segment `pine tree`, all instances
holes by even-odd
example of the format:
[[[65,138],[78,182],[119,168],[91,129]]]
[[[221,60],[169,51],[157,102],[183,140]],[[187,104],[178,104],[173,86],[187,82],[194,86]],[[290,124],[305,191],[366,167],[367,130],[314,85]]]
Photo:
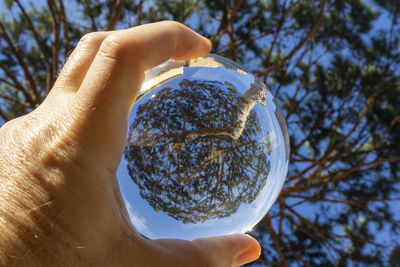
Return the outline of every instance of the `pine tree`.
[[[289,0],[173,0],[115,0],[111,1],[89,0],[70,1],[52,0],[34,6],[18,0],[5,0],[0,16],[0,116],[4,122],[29,112],[39,105],[50,90],[63,63],[81,36],[90,31],[120,29],[154,21],[169,19],[180,21],[213,40],[213,52],[240,62],[267,83],[283,109],[291,138],[291,160],[288,177],[277,203],[252,233],[263,245],[262,257],[253,266],[334,266],[399,266],[399,218],[400,115],[400,2],[396,0],[305,0],[301,1]]]

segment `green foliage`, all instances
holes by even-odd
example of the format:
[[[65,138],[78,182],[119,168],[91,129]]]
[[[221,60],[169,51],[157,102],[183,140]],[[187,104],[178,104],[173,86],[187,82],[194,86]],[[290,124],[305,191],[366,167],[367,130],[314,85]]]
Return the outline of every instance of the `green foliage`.
[[[391,254],[389,260],[390,267],[399,267],[400,265],[400,246],[398,246],[393,249],[392,248]]]
[[[268,149],[269,137],[266,135],[266,143],[260,142],[256,136],[262,133],[259,118],[254,111],[249,114],[245,128],[237,140],[231,135],[238,130],[232,127],[241,127],[240,123],[235,123],[238,114],[243,114],[239,102],[246,103],[251,99],[245,92],[242,97],[234,85],[217,81],[182,80],[177,87],[165,87],[141,98],[136,104],[136,116],[130,127],[125,157],[128,162],[129,173],[144,199],[157,211],[161,210],[170,216],[185,223],[194,223],[231,215],[244,203],[251,203],[259,194],[266,182],[270,169],[269,153]],[[253,99],[258,91],[249,91]]]
[[[264,251],[256,266],[399,266],[399,219],[400,114],[400,5],[398,0],[349,0],[308,0],[304,1],[278,0],[244,0],[240,1],[192,0],[173,1],[155,0],[103,1],[99,0],[53,1],[55,8],[51,9],[46,5],[32,6],[24,2],[22,6],[29,16],[25,16],[17,1],[7,1],[3,3],[9,10],[2,11],[0,17],[0,115],[4,121],[28,112],[37,107],[50,90],[62,63],[83,34],[94,30],[126,28],[138,24],[167,19],[179,20],[213,40],[213,52],[240,62],[267,82],[284,110],[291,138],[291,164],[286,184],[275,206],[253,233],[262,244]],[[59,33],[54,33],[52,25],[59,25]],[[117,2],[123,5],[119,13]],[[61,19],[64,13],[67,23]]]
[[[11,9],[14,3],[14,0],[4,0],[4,3],[8,9]]]

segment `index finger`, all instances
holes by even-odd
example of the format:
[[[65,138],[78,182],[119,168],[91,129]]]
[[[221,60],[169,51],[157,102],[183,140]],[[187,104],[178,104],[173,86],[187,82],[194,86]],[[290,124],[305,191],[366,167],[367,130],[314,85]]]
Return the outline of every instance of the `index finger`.
[[[139,89],[144,76],[144,71],[153,67],[165,61],[170,58],[179,59],[186,59],[199,56],[203,56],[209,52],[211,47],[210,41],[180,23],[169,21],[144,25],[132,28],[127,30],[117,31],[108,35],[102,43],[82,83],[78,93],[83,95],[88,102],[88,106],[96,106],[97,109],[102,107],[98,105],[113,103],[122,107],[129,109],[133,102]]]
[[[85,57],[86,59],[93,58],[89,68],[86,72],[78,90],[72,93],[72,99],[70,109],[74,111],[73,119],[74,133],[78,133],[78,137],[85,142],[85,146],[110,170],[115,170],[118,166],[124,147],[127,133],[129,113],[143,81],[145,70],[161,63],[169,58],[186,59],[207,54],[211,46],[209,41],[185,26],[175,22],[161,22],[140,26],[125,30],[108,33],[98,49],[91,49],[97,53],[92,57]]]

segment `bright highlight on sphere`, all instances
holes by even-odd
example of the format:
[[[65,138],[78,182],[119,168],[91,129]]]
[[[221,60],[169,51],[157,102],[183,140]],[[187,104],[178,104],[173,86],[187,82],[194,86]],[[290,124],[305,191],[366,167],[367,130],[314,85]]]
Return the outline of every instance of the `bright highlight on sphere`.
[[[123,197],[133,224],[140,233],[149,238],[177,238],[191,240],[197,238],[236,233],[243,233],[249,231],[262,219],[278,197],[287,173],[289,154],[289,139],[283,115],[272,94],[261,81],[244,68],[229,60],[215,55],[209,55],[205,57],[182,61],[169,60],[149,71],[129,118],[129,130],[124,155],[117,173]]]

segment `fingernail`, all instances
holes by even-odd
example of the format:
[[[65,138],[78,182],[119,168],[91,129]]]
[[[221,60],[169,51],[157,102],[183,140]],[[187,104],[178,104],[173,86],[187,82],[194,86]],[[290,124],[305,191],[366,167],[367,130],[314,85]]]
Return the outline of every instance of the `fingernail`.
[[[242,253],[236,258],[235,263],[238,266],[243,265],[247,263],[249,263],[256,260],[260,257],[261,253],[261,248],[258,242],[253,238],[249,236],[247,236],[255,241],[251,242],[253,243],[247,250]]]
[[[258,248],[252,247],[241,254],[236,258],[235,262],[237,266],[243,265],[247,263],[249,263],[256,260],[260,257],[260,253]]]

